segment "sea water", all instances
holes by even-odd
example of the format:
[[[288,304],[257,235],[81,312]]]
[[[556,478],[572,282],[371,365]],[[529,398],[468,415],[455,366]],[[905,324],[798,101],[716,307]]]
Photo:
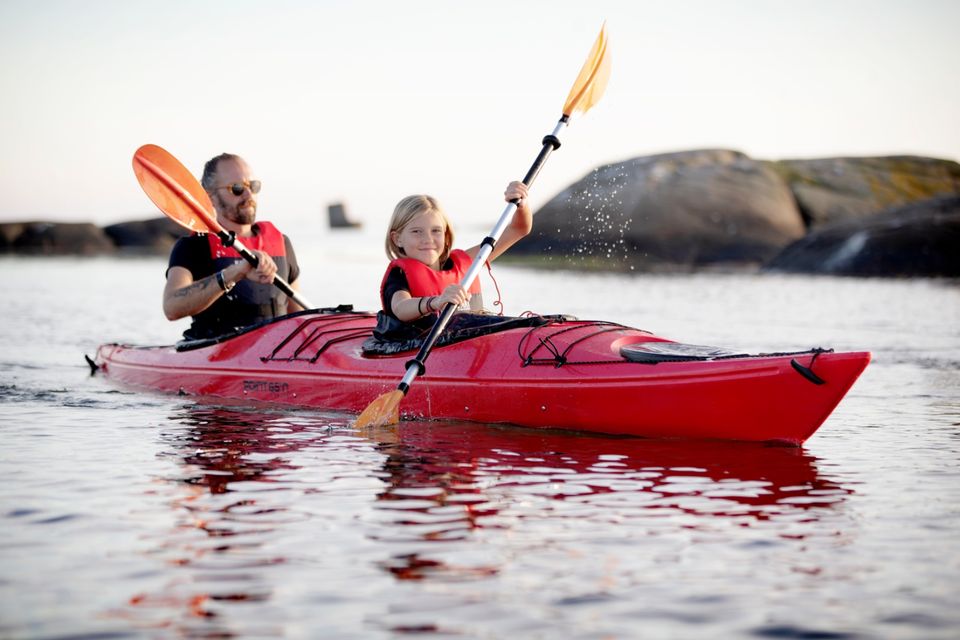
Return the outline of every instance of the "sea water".
[[[172,343],[186,326],[161,317],[164,258],[0,258],[0,283],[6,301],[0,337],[0,638],[234,637],[239,638],[704,638],[957,638],[960,630],[960,289],[955,281],[871,280],[754,274],[624,275],[493,266],[507,313],[559,313],[620,322],[682,341],[745,350],[793,350],[817,346],[874,352],[874,360],[835,412],[801,449],[738,443],[621,439],[463,423],[405,422],[399,428],[358,435],[345,414],[133,392],[91,373],[84,360],[101,342]],[[384,261],[373,235],[346,231],[299,240],[303,291],[317,307],[347,303],[374,310]],[[488,306],[495,288],[484,274]],[[622,411],[643,413],[640,403]]]

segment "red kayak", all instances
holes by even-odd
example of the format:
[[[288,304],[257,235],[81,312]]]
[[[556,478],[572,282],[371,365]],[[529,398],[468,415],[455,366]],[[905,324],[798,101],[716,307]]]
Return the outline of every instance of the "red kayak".
[[[466,315],[435,346],[425,373],[419,377],[400,406],[405,417],[449,419],[649,437],[726,439],[801,444],[817,430],[868,364],[869,352],[838,353],[822,349],[786,353],[744,354],[674,342],[640,330],[613,323],[555,317],[504,318]],[[99,347],[95,363],[112,381],[136,387],[196,396],[252,400],[360,413],[377,396],[396,387],[419,341],[387,342],[372,337],[378,320],[374,314],[335,310],[299,312],[213,340],[154,347],[106,344]]]

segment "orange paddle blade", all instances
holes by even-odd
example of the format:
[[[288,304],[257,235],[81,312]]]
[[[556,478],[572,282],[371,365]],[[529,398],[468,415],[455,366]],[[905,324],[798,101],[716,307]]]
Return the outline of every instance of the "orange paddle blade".
[[[611,65],[604,24],[594,44],[589,55],[576,80],[567,98],[563,108],[563,115],[568,117],[577,111],[584,113],[600,100],[605,90],[610,73]]]
[[[133,169],[140,184],[147,195],[162,212],[181,225],[192,231],[209,232],[217,233],[223,229],[216,220],[213,205],[208,195],[194,176],[171,154],[157,145],[147,144],[139,148],[135,153],[133,159]]]
[[[360,414],[354,424],[355,428],[380,427],[393,425],[399,423],[399,405],[404,396],[403,391],[395,390],[380,396],[367,406],[365,410]]]

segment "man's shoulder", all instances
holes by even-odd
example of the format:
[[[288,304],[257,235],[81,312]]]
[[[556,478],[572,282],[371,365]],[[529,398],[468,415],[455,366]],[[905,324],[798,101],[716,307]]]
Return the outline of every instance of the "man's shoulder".
[[[179,246],[181,247],[200,246],[208,244],[207,234],[191,233],[177,239],[174,245],[175,248]]]
[[[175,242],[171,250],[171,257],[178,256],[183,256],[200,252],[208,253],[209,242],[206,234],[191,233],[191,234],[178,238]]]
[[[209,234],[204,232],[198,232],[194,231],[182,236],[178,238],[177,242],[206,242]]]

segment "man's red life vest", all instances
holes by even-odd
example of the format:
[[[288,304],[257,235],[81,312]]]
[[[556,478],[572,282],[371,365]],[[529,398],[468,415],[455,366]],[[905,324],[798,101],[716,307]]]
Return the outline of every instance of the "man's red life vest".
[[[232,330],[286,314],[288,308],[286,295],[273,285],[260,283],[244,277],[227,293],[215,300],[211,306],[193,316],[192,326],[183,334],[189,339],[222,335]],[[272,257],[278,268],[277,275],[285,280],[290,281],[290,268],[284,235],[270,222],[256,222],[254,235],[239,238],[243,245],[250,250],[263,251]],[[226,268],[242,259],[234,247],[225,247],[216,233],[196,234],[206,236],[206,242],[199,240],[193,251],[200,252],[209,251],[208,273],[200,273],[191,268],[196,280]],[[197,261],[201,264],[207,262],[198,256]]]
[[[399,258],[390,262],[386,270],[381,283],[381,299],[390,272],[395,268],[400,268],[407,281],[411,297],[422,297],[439,295],[449,284],[456,284],[460,282],[472,263],[472,259],[468,253],[459,249],[453,249],[449,255],[454,266],[450,269],[436,271],[425,264],[414,258]],[[468,290],[472,295],[481,294],[481,289],[479,279],[475,279]]]
[[[272,223],[264,221],[255,223],[257,231],[254,235],[240,238],[241,243],[249,250],[263,251],[272,257],[286,257],[284,238],[282,234]],[[233,246],[227,247],[223,245],[219,236],[214,233],[207,233],[211,254],[211,258],[215,261],[226,258],[227,259],[240,260],[241,256]]]

